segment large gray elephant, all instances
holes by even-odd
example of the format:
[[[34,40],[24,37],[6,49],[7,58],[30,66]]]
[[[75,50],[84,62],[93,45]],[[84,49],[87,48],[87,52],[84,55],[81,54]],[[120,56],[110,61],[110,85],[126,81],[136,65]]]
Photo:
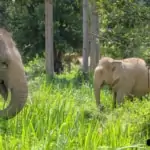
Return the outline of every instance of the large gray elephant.
[[[8,89],[10,90],[11,94],[11,99],[9,104],[5,109],[1,110],[0,111],[0,118],[9,119],[15,117],[23,108],[27,100],[28,92],[28,87],[24,69],[21,56],[16,47],[16,45],[12,38],[11,34],[6,30],[1,28],[0,29],[0,93],[5,100],[7,99],[8,93]]]
[[[147,70],[146,63],[143,59],[137,58],[129,58],[121,60],[115,60],[109,57],[104,57],[102,58],[101,58],[98,65],[95,69],[94,74],[94,92],[97,106],[100,107],[102,106],[100,102],[100,91],[102,86],[104,82],[112,87],[113,92],[114,106],[115,104],[117,99],[118,103],[120,103],[125,95],[128,96],[133,95],[138,96],[142,96],[146,93],[148,89],[147,84],[147,77],[148,79],[147,73],[148,75]],[[142,94],[137,94],[140,93]]]

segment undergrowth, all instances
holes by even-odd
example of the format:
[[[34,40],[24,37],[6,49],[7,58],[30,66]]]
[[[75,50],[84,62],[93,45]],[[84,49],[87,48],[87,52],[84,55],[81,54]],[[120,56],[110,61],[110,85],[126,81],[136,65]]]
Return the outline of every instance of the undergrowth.
[[[22,112],[20,113],[13,119],[6,121],[1,120],[0,127],[0,146],[2,150],[101,150],[134,150],[149,149],[146,145],[146,141],[150,136],[150,102],[145,99],[141,101],[137,99],[133,102],[126,100],[124,105],[115,109],[112,108],[112,98],[111,93],[106,89],[108,88],[102,90],[101,99],[105,107],[103,111],[97,110],[93,93],[92,75],[89,80],[83,80],[82,75],[77,70],[77,68],[73,68],[72,73],[65,73],[61,75],[57,75],[51,80],[47,81],[44,73],[39,71],[40,65],[35,65],[34,62],[26,67],[28,77],[29,91],[28,101]],[[39,61],[35,62],[39,64]]]

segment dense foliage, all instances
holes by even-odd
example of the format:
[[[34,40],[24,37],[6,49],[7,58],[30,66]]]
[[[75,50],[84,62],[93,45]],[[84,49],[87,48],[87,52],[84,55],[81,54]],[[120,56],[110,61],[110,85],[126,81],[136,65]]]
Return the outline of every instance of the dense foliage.
[[[44,39],[45,35],[44,30],[44,18],[44,1],[42,0],[14,1],[16,2],[10,1],[4,1],[4,0],[0,2],[2,8],[1,13],[2,17],[1,26],[3,26],[13,32],[14,37],[17,43],[19,48],[26,57],[27,55],[30,59],[31,58],[37,54],[43,55],[45,44]],[[80,10],[81,11],[82,11],[80,7],[81,7],[80,1],[69,1],[59,0],[59,2],[56,0],[54,2],[54,37],[55,45],[56,49],[66,51],[70,50],[74,48],[78,48],[82,46],[82,36],[81,29],[82,23],[81,18],[82,18]]]
[[[101,47],[101,55],[110,55],[114,57],[120,57],[139,56],[145,58],[149,56],[150,46],[150,25],[150,4],[149,0],[97,0],[97,7],[100,18],[100,35],[99,39]],[[30,0],[24,1],[14,0],[10,1],[6,0],[0,0],[0,24],[5,27],[12,31],[15,39],[21,52],[25,55],[27,61],[27,58],[31,58],[37,54],[43,55],[44,49],[44,35],[44,0]],[[82,50],[82,1],[78,0],[54,0],[54,37],[55,45],[56,49],[63,51],[77,51]]]
[[[101,44],[103,44],[102,49],[102,53],[112,54],[115,57],[127,57],[138,56],[143,57],[148,56],[148,52],[150,52],[150,5],[149,1],[133,0],[118,0],[120,1],[112,0],[106,0],[102,2],[100,0],[98,3],[98,8],[101,18],[101,27],[100,29],[102,37],[101,38]]]

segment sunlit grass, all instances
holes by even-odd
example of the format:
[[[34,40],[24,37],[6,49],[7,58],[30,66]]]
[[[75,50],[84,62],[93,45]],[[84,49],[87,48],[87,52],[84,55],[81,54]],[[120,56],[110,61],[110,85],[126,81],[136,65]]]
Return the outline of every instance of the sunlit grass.
[[[74,78],[77,72],[73,72],[64,74],[56,77],[53,81],[46,82],[46,79],[44,75],[38,76],[29,80],[29,91],[28,102],[22,112],[13,119],[6,121],[1,120],[0,125],[0,130],[1,134],[0,139],[0,146],[2,150],[98,150],[100,149],[105,150],[109,149],[113,150],[117,149],[118,150],[133,150],[148,149],[146,146],[146,140],[150,135],[149,129],[150,115],[150,102],[146,100],[141,101],[137,100],[133,102],[128,101],[121,107],[112,110],[112,98],[110,92],[103,90],[102,93],[102,102],[105,107],[104,111],[100,112],[97,110],[94,99],[92,82],[78,84]]]

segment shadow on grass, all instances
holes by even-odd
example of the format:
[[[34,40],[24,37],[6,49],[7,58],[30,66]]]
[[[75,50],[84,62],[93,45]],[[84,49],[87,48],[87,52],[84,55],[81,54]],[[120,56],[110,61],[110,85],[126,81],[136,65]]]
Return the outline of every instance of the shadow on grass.
[[[88,73],[84,73],[80,71],[78,71],[75,75],[75,76],[69,79],[67,77],[59,76],[60,75],[52,77],[47,77],[47,83],[50,84],[58,85],[62,87],[66,87],[70,86],[76,88],[81,87],[81,85],[86,84],[93,85],[93,81],[92,77],[93,78],[92,74]]]
[[[1,135],[4,135],[8,133],[8,120],[0,118],[0,131]]]

